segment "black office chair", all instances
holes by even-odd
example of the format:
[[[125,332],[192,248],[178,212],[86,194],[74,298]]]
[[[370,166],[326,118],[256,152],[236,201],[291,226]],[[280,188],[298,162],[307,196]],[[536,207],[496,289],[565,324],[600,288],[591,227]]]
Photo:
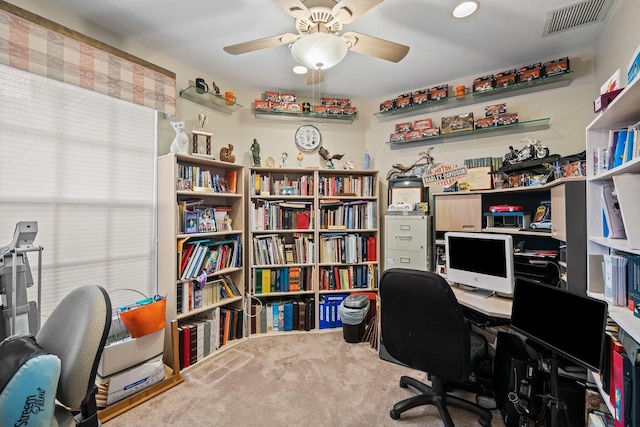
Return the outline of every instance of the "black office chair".
[[[390,412],[391,419],[399,419],[402,412],[418,406],[431,404],[436,407],[446,427],[453,427],[454,423],[447,409],[447,405],[454,405],[476,413],[480,418],[481,426],[491,425],[492,413],[476,404],[449,393],[452,384],[465,382],[487,353],[487,342],[483,336],[472,332],[448,283],[440,276],[432,272],[395,268],[384,271],[380,281],[381,325],[381,340],[387,352],[401,363],[429,374],[432,382],[431,387],[409,376],[401,376],[400,386],[404,388],[410,385],[421,393],[395,404]]]

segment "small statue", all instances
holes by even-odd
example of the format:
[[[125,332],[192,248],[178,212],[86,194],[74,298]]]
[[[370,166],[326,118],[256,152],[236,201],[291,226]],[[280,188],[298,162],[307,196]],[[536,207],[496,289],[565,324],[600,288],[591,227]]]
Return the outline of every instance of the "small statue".
[[[222,147],[220,150],[220,160],[225,162],[234,163],[235,161],[235,156],[232,152],[234,147],[233,146],[233,145],[229,143],[227,147]]]
[[[185,124],[185,120],[175,122],[171,121],[170,123],[176,133],[176,135],[170,147],[170,152],[177,154],[188,154],[188,147],[189,139],[187,135],[184,130]]]
[[[275,165],[275,159],[273,159],[270,155],[265,161],[266,166],[270,168],[274,167]]]
[[[220,90],[218,86],[217,86],[215,82],[212,82],[212,84],[214,91],[216,95],[220,95]]]
[[[261,165],[260,150],[260,146],[256,139],[254,139],[250,149],[252,153],[253,161],[253,166],[256,167],[260,167]]]
[[[352,161],[344,161],[343,168],[343,169],[348,170],[354,170],[355,168],[354,162]]]
[[[371,158],[368,152],[369,151],[365,151],[364,160],[364,170],[369,170],[370,168],[370,164]]]
[[[322,146],[319,149],[319,155],[324,159],[326,163],[326,167],[329,169],[335,169],[333,162],[334,158],[336,160],[341,160],[344,155],[345,154],[340,154],[330,155],[330,154],[327,149]]]
[[[302,162],[304,157],[302,153],[303,152],[299,152],[297,156],[298,166],[298,167],[302,167]]]
[[[280,164],[280,168],[282,168],[286,167],[287,163],[288,155],[288,153],[284,152],[281,155]]]

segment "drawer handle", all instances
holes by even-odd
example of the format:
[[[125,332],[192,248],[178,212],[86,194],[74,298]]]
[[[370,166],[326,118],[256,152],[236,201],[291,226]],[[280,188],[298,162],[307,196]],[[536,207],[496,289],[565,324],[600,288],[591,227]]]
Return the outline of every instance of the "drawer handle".
[[[410,236],[404,235],[396,235],[396,239],[397,238],[401,240],[411,240],[412,238],[412,236],[408,235]]]
[[[410,230],[411,228],[411,226],[409,225],[400,225],[400,229],[403,230]]]
[[[411,259],[407,257],[400,257],[400,262],[403,263],[411,263]]]

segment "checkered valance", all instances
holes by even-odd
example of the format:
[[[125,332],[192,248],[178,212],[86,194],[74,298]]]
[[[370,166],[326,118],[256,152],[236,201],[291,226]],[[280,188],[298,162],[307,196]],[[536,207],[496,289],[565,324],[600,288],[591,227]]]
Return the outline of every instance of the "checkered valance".
[[[166,70],[34,14],[0,0],[0,63],[88,89],[173,115],[176,111],[176,88],[175,73]]]

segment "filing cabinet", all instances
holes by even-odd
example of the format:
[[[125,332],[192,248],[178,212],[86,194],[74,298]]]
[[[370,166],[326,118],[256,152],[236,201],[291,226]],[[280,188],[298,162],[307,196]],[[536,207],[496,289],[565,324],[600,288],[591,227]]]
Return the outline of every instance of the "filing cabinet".
[[[384,266],[385,270],[391,268],[408,268],[420,270],[432,271],[431,260],[431,216],[422,214],[415,215],[407,214],[387,214],[385,217],[385,258]]]

